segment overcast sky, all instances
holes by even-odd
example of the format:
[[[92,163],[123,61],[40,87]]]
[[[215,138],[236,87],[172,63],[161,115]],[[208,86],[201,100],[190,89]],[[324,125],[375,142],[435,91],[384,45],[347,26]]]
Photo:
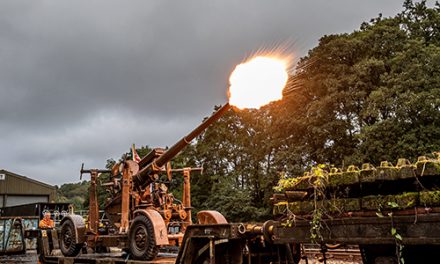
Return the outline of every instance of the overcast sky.
[[[401,10],[402,1],[321,0],[317,1],[295,0],[247,1],[241,0],[201,1],[124,1],[59,1],[2,1],[0,3],[0,168],[53,184],[79,181],[79,169],[82,162],[88,167],[102,168],[108,158],[119,158],[133,143],[155,147],[169,146],[196,126],[203,118],[211,113],[214,105],[225,103],[228,77],[235,65],[260,48],[290,43],[290,52],[297,58],[303,56],[317,44],[319,38],[326,34],[349,32],[358,29],[361,23],[382,13],[386,16],[393,16]]]

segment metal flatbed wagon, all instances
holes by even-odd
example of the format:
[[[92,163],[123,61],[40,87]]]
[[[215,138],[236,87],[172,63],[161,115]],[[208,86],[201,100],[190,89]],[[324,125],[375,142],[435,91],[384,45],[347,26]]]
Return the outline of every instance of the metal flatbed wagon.
[[[46,256],[43,263],[173,263],[185,264],[194,263],[299,263],[301,259],[301,245],[313,242],[310,237],[310,219],[296,219],[291,226],[286,226],[284,222],[272,221],[256,224],[243,223],[235,224],[195,225],[189,226],[186,232],[180,248],[178,254],[159,254],[157,258],[151,261],[140,261],[128,260],[127,256],[123,257],[115,255],[101,254],[84,254],[73,258],[58,256]],[[359,245],[364,263],[377,263],[372,259],[388,259],[386,263],[395,263],[396,241],[390,230],[395,227],[397,233],[402,237],[401,243],[404,247],[404,253],[405,263],[426,263],[435,256],[440,248],[440,208],[433,208],[429,210],[420,209],[393,212],[393,216],[379,217],[373,212],[344,215],[338,218],[323,219],[322,224],[320,245],[322,253],[330,253],[334,249],[347,245]]]

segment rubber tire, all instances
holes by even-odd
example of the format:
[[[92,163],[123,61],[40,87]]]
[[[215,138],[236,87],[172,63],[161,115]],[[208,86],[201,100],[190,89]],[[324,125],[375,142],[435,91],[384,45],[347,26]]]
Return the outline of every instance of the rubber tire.
[[[83,245],[82,243],[78,244],[74,243],[76,240],[76,235],[74,223],[69,219],[68,219],[61,225],[60,232],[60,249],[64,256],[70,257],[74,257],[78,255],[80,252]],[[70,233],[70,238],[65,238],[67,232]],[[65,244],[66,240],[70,240],[70,243]]]
[[[129,236],[129,251],[132,258],[138,260],[148,260],[148,261],[153,259],[157,256],[158,252],[158,248],[156,244],[153,225],[150,219],[143,215],[137,215],[134,219],[130,227]],[[136,240],[136,233],[139,231],[144,232],[146,236],[145,237],[146,239],[143,248],[138,247]]]

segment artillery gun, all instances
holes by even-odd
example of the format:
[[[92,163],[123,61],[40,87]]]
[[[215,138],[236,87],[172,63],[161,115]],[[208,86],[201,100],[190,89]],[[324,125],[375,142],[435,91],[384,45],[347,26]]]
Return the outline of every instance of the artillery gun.
[[[230,108],[230,104],[225,104],[186,136],[181,139],[169,149],[155,148],[138,162],[126,160],[116,164],[111,170],[87,169],[81,168],[81,174],[86,173],[90,174],[91,178],[88,223],[79,215],[68,215],[61,221],[60,238],[60,248],[64,256],[76,256],[85,245],[97,251],[102,248],[113,247],[119,247],[125,249],[133,259],[150,260],[156,257],[160,246],[179,245],[183,238],[186,228],[191,225],[190,176],[191,171],[200,171],[200,168],[171,169],[170,160],[174,157],[197,136],[201,134],[208,126],[217,120]],[[99,230],[99,210],[96,190],[100,173],[111,173],[111,181],[100,184],[106,187],[111,194],[110,200],[106,203],[104,211],[112,227],[112,231],[103,232]],[[175,199],[164,183],[160,181],[160,175],[167,174],[170,181],[172,172],[182,172],[184,177],[182,201]],[[206,224],[226,223],[226,219],[219,213],[215,211],[203,211],[198,213],[199,223]]]

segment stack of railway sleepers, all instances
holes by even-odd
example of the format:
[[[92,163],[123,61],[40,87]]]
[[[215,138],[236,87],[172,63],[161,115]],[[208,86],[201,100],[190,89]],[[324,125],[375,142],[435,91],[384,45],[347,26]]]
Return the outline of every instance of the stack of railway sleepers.
[[[272,198],[274,205],[273,215],[278,216],[289,214],[305,216],[311,216],[318,208],[325,215],[336,216],[350,215],[357,212],[376,212],[384,210],[406,210],[416,208],[431,208],[440,206],[440,153],[436,152],[429,155],[418,157],[417,161],[413,163],[406,159],[400,159],[394,164],[385,160],[377,167],[370,164],[364,164],[360,167],[352,165],[345,169],[324,167],[316,168],[300,177],[279,180],[277,191]]]

